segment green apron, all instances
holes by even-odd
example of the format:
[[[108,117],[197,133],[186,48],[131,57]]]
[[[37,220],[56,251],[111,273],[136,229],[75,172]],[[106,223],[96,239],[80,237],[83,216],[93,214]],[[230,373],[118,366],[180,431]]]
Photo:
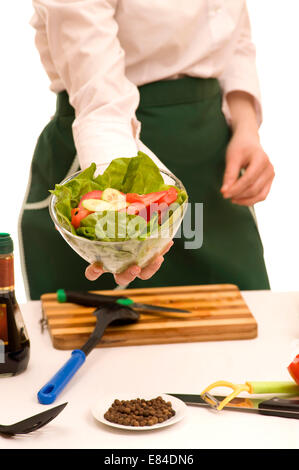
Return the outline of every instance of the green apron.
[[[220,192],[225,165],[225,153],[231,134],[221,109],[222,97],[218,80],[186,77],[181,79],[156,82],[139,87],[140,103],[136,115],[142,126],[141,139],[158,157],[185,185],[191,204],[191,223],[198,240],[203,232],[202,244],[197,248],[187,249],[184,244],[191,241],[185,236],[175,238],[175,244],[166,256],[161,268],[151,279],[144,281],[136,278],[129,287],[151,287],[156,286],[225,283],[234,283],[242,290],[263,289],[270,288],[263,257],[263,249],[252,208],[236,205],[223,198]],[[111,274],[105,274],[93,282],[86,280],[84,272],[88,264],[68,246],[54,226],[48,213],[49,190],[66,177],[79,169],[79,165],[72,135],[72,124],[75,116],[74,110],[69,103],[67,92],[58,93],[56,113],[39,138],[32,161],[30,179],[23,209],[20,218],[21,223],[20,246],[24,279],[30,299],[39,299],[41,294],[55,291],[60,288],[83,290],[116,288],[116,284]],[[201,203],[196,218],[193,203]]]

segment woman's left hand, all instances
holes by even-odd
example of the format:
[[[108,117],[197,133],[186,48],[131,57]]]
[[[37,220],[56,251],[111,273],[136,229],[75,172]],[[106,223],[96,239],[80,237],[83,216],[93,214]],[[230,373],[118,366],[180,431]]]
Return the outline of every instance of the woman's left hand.
[[[117,284],[124,286],[130,283],[137,277],[143,280],[146,280],[153,276],[160,268],[164,260],[163,256],[169,251],[172,246],[174,242],[170,241],[163,251],[158,255],[146,266],[142,269],[137,265],[131,266],[121,273],[113,275]],[[94,263],[89,265],[86,269],[85,274],[86,278],[92,281],[96,280],[100,276],[105,272],[102,267],[99,263]]]
[[[234,133],[232,138],[227,148],[226,157],[226,166],[221,191],[224,198],[230,198],[233,203],[241,205],[250,206],[258,202],[265,200],[270,190],[275,175],[273,166],[260,144],[257,132],[250,132],[246,130],[237,129]],[[240,178],[241,170],[245,171]]]

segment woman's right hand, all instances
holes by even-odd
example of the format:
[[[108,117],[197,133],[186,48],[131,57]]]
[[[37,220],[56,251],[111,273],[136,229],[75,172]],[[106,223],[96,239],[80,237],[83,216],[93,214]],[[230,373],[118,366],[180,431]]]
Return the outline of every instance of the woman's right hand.
[[[143,280],[146,280],[150,278],[158,271],[162,264],[164,260],[164,256],[170,249],[175,242],[171,241],[160,254],[155,257],[148,265],[141,269],[138,265],[133,265],[131,266],[121,273],[115,274],[114,275],[115,280],[118,285],[123,286],[128,284],[132,282],[136,277]],[[105,271],[100,263],[93,263],[86,268],[85,275],[88,280],[93,281],[99,278]]]

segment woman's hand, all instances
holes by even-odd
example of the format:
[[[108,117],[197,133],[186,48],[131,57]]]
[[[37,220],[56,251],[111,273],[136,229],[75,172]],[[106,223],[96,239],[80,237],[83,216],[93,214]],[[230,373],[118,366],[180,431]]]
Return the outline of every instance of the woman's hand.
[[[253,97],[245,92],[237,91],[227,94],[227,101],[231,112],[233,136],[227,148],[226,157],[226,166],[221,191],[224,198],[230,198],[233,203],[241,205],[250,206],[260,201],[264,201],[270,190],[275,175],[273,166],[263,149],[260,143],[258,131],[258,126]],[[242,170],[242,177],[239,176]]]
[[[173,244],[175,242],[171,241],[162,252],[151,261],[147,266],[142,269],[137,265],[133,265],[123,272],[115,275],[114,276],[116,283],[120,285],[126,285],[133,281],[137,277],[143,280],[147,280],[151,277],[157,272],[164,260],[163,255],[167,253]],[[91,281],[95,280],[105,272],[102,267],[99,263],[93,263],[86,268],[85,275]]]
[[[265,200],[270,190],[275,175],[273,166],[260,144],[257,134],[244,130],[236,130],[228,146],[226,156],[226,167],[221,191],[224,198],[230,198],[233,203],[241,205],[250,206],[258,202]],[[243,175],[239,177],[241,170],[243,170]]]

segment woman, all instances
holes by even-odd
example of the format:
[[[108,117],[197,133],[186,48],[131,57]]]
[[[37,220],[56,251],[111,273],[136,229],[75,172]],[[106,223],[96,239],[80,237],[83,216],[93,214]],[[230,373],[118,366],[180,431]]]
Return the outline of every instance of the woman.
[[[88,266],[84,275],[86,264],[66,244],[51,224],[48,212],[48,190],[74,171],[118,157],[133,157],[140,149],[159,160],[184,183],[192,203],[203,202],[203,245],[196,249],[184,249],[184,240],[178,237],[164,264],[162,254],[143,270],[136,265],[115,277],[116,283],[133,287],[227,282],[236,284],[242,289],[269,289],[269,284],[263,257],[263,249],[251,206],[267,197],[274,175],[273,167],[260,144],[258,130],[262,118],[259,87],[255,63],[255,50],[250,37],[250,27],[245,0],[188,0],[184,2],[176,0],[33,0],[35,11],[32,24],[36,30],[36,43],[43,64],[51,82],[51,90],[58,94],[56,114],[40,136],[32,162],[30,182],[21,217],[21,247],[24,253],[23,271],[31,299],[38,298],[41,293],[62,287],[76,289],[115,288],[112,275],[104,274],[99,264]],[[46,261],[48,270],[43,274],[39,268],[41,258]],[[93,285],[88,280],[98,280]]]

